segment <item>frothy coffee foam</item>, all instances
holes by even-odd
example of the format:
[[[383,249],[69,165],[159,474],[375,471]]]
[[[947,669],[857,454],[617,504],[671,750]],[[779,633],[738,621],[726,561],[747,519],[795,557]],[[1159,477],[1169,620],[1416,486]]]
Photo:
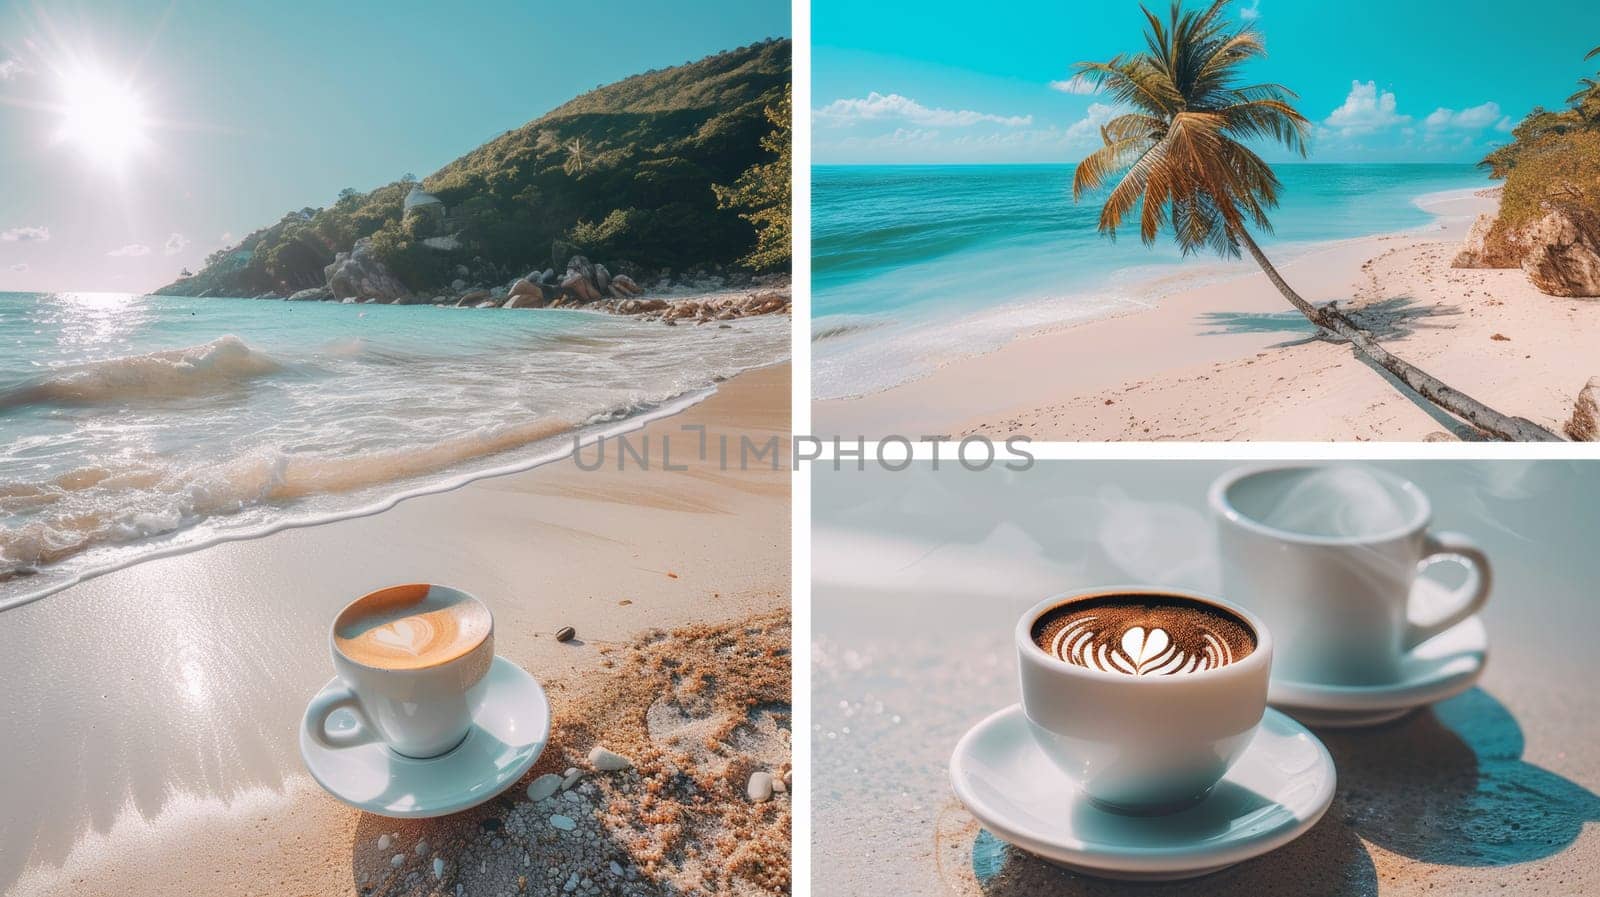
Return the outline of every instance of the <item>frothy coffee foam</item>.
[[[1185,675],[1221,667],[1245,658],[1255,650],[1255,638],[1246,625],[1235,616],[1213,605],[1179,596],[1155,595],[1108,595],[1072,601],[1043,614],[1032,626],[1032,638],[1042,650],[1063,661],[1099,671],[1136,676],[1164,676]]]
[[[384,589],[363,597],[342,612],[334,627],[335,645],[344,656],[364,665],[387,669],[420,669],[440,665],[463,656],[481,644],[491,630],[490,614],[481,604],[459,593],[422,584],[413,584]]]

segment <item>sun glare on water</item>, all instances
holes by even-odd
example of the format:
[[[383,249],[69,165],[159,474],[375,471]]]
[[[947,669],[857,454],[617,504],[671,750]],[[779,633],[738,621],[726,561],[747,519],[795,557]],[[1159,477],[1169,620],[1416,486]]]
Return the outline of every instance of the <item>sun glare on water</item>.
[[[106,167],[119,168],[146,146],[148,125],[141,98],[130,85],[96,69],[81,69],[64,74],[60,110],[62,118],[56,138],[84,153],[91,161]]]

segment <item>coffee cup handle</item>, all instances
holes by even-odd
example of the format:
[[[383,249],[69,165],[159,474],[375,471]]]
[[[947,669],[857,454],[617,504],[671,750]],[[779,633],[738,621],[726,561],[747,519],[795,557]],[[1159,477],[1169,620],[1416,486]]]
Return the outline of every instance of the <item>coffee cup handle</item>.
[[[319,695],[308,707],[305,715],[304,724],[306,732],[323,747],[329,749],[341,749],[355,746],[376,740],[376,731],[353,693],[342,686]],[[334,733],[326,731],[326,722],[329,716],[340,709],[349,709],[356,717],[360,724],[356,729]]]
[[[1459,623],[1480,610],[1486,602],[1492,586],[1492,569],[1486,553],[1469,536],[1454,532],[1431,532],[1425,535],[1423,565],[1447,557],[1458,559],[1469,572],[1466,581],[1454,591],[1444,610],[1433,612],[1428,618],[1420,619],[1413,613],[1408,613],[1408,623],[1404,647],[1408,651]]]

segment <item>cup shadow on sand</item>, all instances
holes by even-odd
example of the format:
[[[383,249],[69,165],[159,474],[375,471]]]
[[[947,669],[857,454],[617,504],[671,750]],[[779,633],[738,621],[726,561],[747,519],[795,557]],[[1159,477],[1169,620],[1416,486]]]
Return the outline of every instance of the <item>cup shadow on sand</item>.
[[[1378,894],[1378,873],[1363,840],[1400,855],[1431,864],[1475,867],[1511,865],[1550,857],[1573,844],[1586,822],[1600,820],[1600,796],[1554,773],[1521,760],[1525,742],[1519,725],[1502,704],[1478,688],[1387,725],[1363,730],[1319,730],[1339,770],[1339,785],[1332,807],[1309,833],[1273,853],[1203,878],[1165,884],[1121,883],[1074,874],[1005,844],[965,816],[967,828],[953,827],[940,859],[968,868],[946,870],[955,892],[994,895],[1210,895],[1293,893],[1363,897]]]
[[[1554,773],[1521,760],[1525,742],[1519,724],[1501,703],[1479,688],[1385,726],[1365,731],[1319,731],[1334,758],[1340,774],[1340,794],[1346,805],[1348,824],[1363,838],[1391,852],[1430,863],[1459,866],[1501,866],[1542,859],[1561,852],[1576,839],[1586,822],[1600,820],[1600,796]]]

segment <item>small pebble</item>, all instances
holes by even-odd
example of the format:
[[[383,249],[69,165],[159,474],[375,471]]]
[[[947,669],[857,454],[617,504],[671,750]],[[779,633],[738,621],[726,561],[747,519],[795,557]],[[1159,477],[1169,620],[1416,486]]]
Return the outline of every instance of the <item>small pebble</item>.
[[[558,829],[565,831],[571,831],[575,828],[575,824],[574,820],[566,816],[558,814],[554,814],[549,819],[550,825]]]
[[[565,777],[561,783],[561,789],[566,790],[570,788],[582,779],[584,772],[575,768],[569,768],[566,772]]]
[[[623,868],[615,861],[611,861],[609,865],[609,869],[614,876],[621,876],[623,873]]]
[[[570,626],[565,626],[558,630],[555,637],[558,642],[565,642],[569,641],[575,637],[576,633],[574,628]]]
[[[757,771],[751,775],[747,787],[747,795],[753,802],[763,802],[769,800],[773,793],[773,779],[770,773],[765,771]]]
[[[436,879],[442,878],[445,870],[445,860],[441,857],[435,857],[432,866],[434,875]]]
[[[773,791],[777,793],[782,793],[787,791],[787,785],[782,778],[773,778],[772,783]]]
[[[537,802],[551,796],[560,789],[563,781],[562,776],[554,774],[545,774],[534,780],[527,788],[527,794],[530,800]]]
[[[393,841],[390,835],[384,834],[379,836],[377,843],[379,851],[386,850],[392,845]]]
[[[596,746],[589,751],[588,762],[595,770],[611,772],[631,768],[633,764],[631,760],[608,750],[600,746]]]
[[[414,849],[416,854],[419,856],[426,856],[429,851],[429,846],[425,840],[423,840],[418,842]]]
[[[398,868],[404,863],[404,854],[397,853],[392,857],[390,862],[391,866]]]

